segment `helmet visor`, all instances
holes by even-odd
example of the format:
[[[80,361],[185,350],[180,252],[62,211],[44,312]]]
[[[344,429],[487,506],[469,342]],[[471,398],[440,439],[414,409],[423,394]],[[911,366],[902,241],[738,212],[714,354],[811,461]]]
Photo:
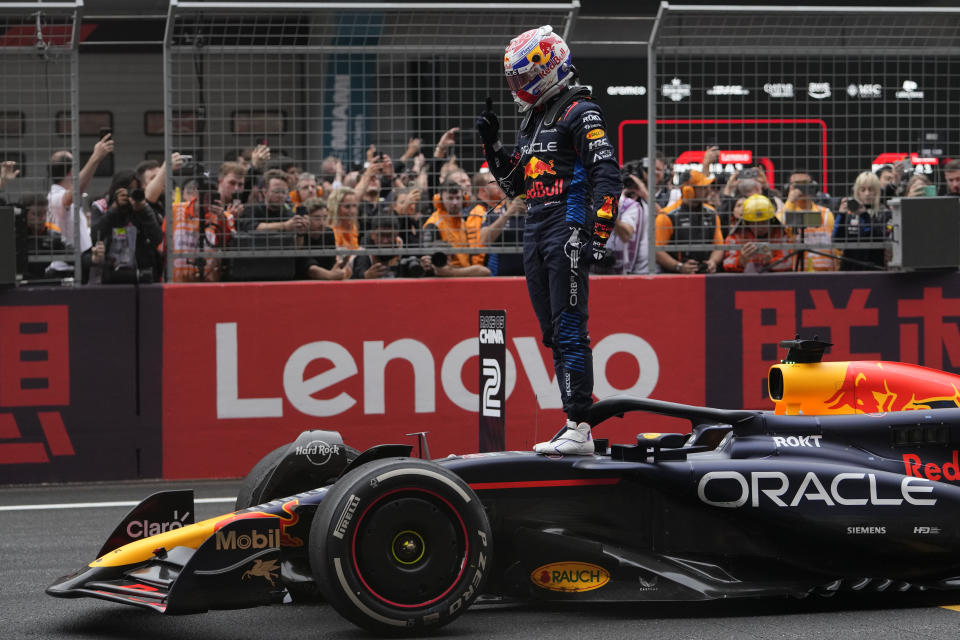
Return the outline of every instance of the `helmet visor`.
[[[508,86],[512,92],[527,91],[532,83],[536,81],[539,77],[538,70],[534,68],[526,72],[507,74],[506,78]]]

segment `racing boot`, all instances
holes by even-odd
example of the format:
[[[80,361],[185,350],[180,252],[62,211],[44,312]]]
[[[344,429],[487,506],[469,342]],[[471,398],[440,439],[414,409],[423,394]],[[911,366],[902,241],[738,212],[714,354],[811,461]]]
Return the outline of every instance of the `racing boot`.
[[[594,443],[592,438],[590,425],[585,422],[578,423],[572,420],[568,420],[565,429],[550,441],[536,444],[533,449],[537,453],[555,455],[594,455]]]

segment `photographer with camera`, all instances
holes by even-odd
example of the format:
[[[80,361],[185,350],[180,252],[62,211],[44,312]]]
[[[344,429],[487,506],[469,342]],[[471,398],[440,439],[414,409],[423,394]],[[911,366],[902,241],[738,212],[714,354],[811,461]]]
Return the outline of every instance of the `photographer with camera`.
[[[158,246],[163,242],[163,234],[156,213],[146,200],[145,192],[133,171],[122,171],[114,174],[108,199],[109,207],[101,219],[94,225],[91,234],[94,245],[91,262],[94,267],[99,266],[102,284],[125,284],[141,282],[147,283],[159,280]]]
[[[176,257],[177,252],[208,252],[231,243],[235,230],[236,218],[242,214],[243,207],[238,196],[242,193],[246,171],[243,165],[235,162],[225,162],[220,167],[216,181],[198,162],[187,168],[193,173],[192,177],[184,182],[183,199],[172,206],[173,242],[173,255],[168,251],[167,259],[174,259],[173,282],[195,282],[208,281],[217,282],[221,280],[220,259],[211,257],[189,258]]]
[[[737,201],[734,211],[735,222],[726,240],[726,245],[742,245],[741,249],[730,249],[725,252],[723,267],[725,272],[755,273],[789,271],[795,266],[793,260],[783,249],[775,249],[773,245],[785,243],[788,239],[787,231],[776,217],[776,212],[773,202],[763,194],[754,194],[748,198]]]
[[[875,174],[869,171],[864,171],[857,176],[853,188],[853,197],[845,197],[841,201],[836,218],[833,235],[834,242],[873,242],[887,240],[891,212],[880,204],[880,181]],[[842,255],[843,260],[840,266],[840,271],[863,270],[883,270],[886,259],[886,252],[885,248],[865,249],[843,249]]]
[[[612,232],[605,246],[611,257],[608,265],[602,261],[591,265],[591,272],[599,274],[647,274],[648,264],[647,230],[649,213],[648,204],[647,174],[642,161],[634,160],[624,164],[621,170],[621,179],[623,186],[619,201],[619,213]]]
[[[364,247],[373,250],[394,250],[391,254],[369,253],[360,253],[354,258],[352,279],[380,279],[404,277],[423,277],[426,273],[426,258],[402,255],[403,243],[398,234],[398,221],[394,215],[383,215],[372,222],[371,227],[364,239]]]
[[[242,232],[259,231],[271,231],[303,234],[308,231],[308,221],[306,216],[297,214],[288,201],[288,185],[285,173],[277,169],[273,169],[266,172],[264,176],[264,184],[266,189],[264,202],[246,206],[237,220],[237,229]]]
[[[673,252],[656,251],[656,262],[661,272],[686,274],[701,273],[716,273],[723,259],[723,250],[718,248],[710,250],[703,249],[685,250],[683,246],[709,244],[720,245],[724,243],[719,217],[715,209],[706,203],[708,188],[714,181],[714,177],[708,177],[699,171],[691,170],[685,174],[682,183],[682,196],[678,206],[665,208],[656,218],[656,245],[674,247]]]
[[[788,195],[787,200],[777,212],[777,218],[788,230],[792,229],[795,235],[799,235],[804,244],[822,245],[831,243],[833,231],[835,225],[834,214],[826,207],[816,204],[815,199],[821,191],[819,186],[807,172],[797,172],[791,173],[787,189]],[[803,250],[798,253],[802,258],[797,265],[797,270],[806,271],[836,271],[840,251],[829,249],[817,250]],[[804,218],[804,213],[815,212],[818,223],[812,226]]]

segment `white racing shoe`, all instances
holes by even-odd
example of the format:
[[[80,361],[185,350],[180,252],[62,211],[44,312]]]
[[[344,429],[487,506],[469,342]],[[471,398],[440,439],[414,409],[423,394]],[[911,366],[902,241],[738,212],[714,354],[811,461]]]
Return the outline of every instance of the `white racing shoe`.
[[[552,455],[594,455],[594,443],[592,438],[590,425],[584,422],[578,423],[568,420],[564,431],[551,441],[536,444],[533,449],[536,453]]]

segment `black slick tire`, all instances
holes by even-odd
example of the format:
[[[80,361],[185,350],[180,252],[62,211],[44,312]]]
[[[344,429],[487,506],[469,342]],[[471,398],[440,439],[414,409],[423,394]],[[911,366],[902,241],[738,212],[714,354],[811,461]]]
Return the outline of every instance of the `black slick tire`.
[[[412,458],[391,458],[365,464],[347,473],[330,488],[313,521],[310,536],[310,565],[324,598],[345,617],[365,629],[384,635],[418,635],[447,624],[464,612],[482,590],[491,564],[492,536],[487,516],[477,496],[461,478],[434,463]]]

